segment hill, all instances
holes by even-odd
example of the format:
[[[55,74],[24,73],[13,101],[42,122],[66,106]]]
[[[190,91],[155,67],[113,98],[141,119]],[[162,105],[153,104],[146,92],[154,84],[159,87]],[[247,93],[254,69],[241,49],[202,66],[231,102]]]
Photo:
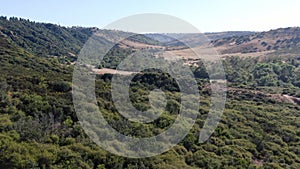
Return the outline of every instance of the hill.
[[[100,38],[102,38],[103,43],[112,43],[111,35],[123,37],[128,37],[124,43],[123,41],[123,47],[133,48],[136,46],[141,46],[143,47],[159,45],[160,43],[145,36],[141,35],[136,35],[133,33],[114,30],[101,30],[97,28],[69,27],[65,27],[53,24],[45,23],[39,23],[20,18],[11,17],[11,18],[4,17],[0,17],[0,34],[9,41],[19,47],[33,54],[46,57],[51,57],[55,56],[62,60],[66,62],[72,62],[76,60],[78,53],[88,38],[94,34]]]
[[[202,45],[208,41],[213,40],[215,40],[223,38],[227,38],[235,36],[241,36],[246,35],[253,34],[256,32],[244,31],[231,31],[227,32],[222,32],[202,33],[204,34],[196,33],[175,33],[155,34],[145,34],[146,36],[161,42],[166,46],[184,46],[184,42],[185,43],[191,44],[190,48],[191,47]]]
[[[140,159],[121,157],[113,154],[96,145],[86,134],[77,118],[72,99],[72,81],[73,65],[60,61],[64,59],[76,58],[76,52],[88,37],[97,28],[67,28],[51,24],[39,23],[13,18],[9,20],[1,18],[0,51],[0,168],[57,168],[118,169],[122,168],[131,169],[148,169],[185,168],[189,169],[206,168],[300,168],[300,107],[299,103],[300,93],[300,60],[296,58],[287,58],[283,59],[280,55],[275,58],[251,58],[229,57],[222,60],[226,73],[226,77],[229,85],[224,113],[213,135],[204,143],[198,143],[199,133],[207,117],[211,104],[211,93],[210,82],[204,66],[200,62],[190,67],[199,85],[200,105],[197,119],[192,129],[182,141],[170,150],[157,156]],[[112,75],[108,74],[96,75],[95,84],[95,90],[97,105],[82,104],[89,112],[99,108],[110,126],[122,134],[134,137],[151,137],[167,130],[174,122],[178,115],[181,103],[181,93],[175,80],[164,72],[150,70],[136,75],[132,81],[129,90],[130,100],[135,108],[142,111],[150,109],[149,93],[154,89],[160,89],[166,94],[166,108],[157,110],[161,114],[159,118],[149,123],[140,123],[129,121],[119,113],[112,99],[111,88]],[[156,46],[161,43],[143,36],[138,36],[114,47],[109,53],[104,65],[116,67],[120,60],[141,46]],[[103,38],[104,42],[111,43],[110,37],[115,33],[120,36],[129,32],[105,30],[100,31],[99,38]],[[50,50],[48,46],[54,46],[57,52]],[[105,137],[112,138],[110,133],[106,133]],[[101,132],[102,128],[95,127],[96,131]],[[117,140],[111,140],[117,145]],[[39,34],[35,38],[32,34]],[[162,98],[155,98],[158,102]],[[69,55],[71,51],[75,56]]]
[[[244,53],[251,53],[267,51],[273,51],[290,49],[291,50],[299,48],[300,42],[300,27],[290,27],[288,28],[281,28],[264,32],[258,32],[253,34],[238,36],[227,37],[219,39],[212,40],[211,44],[216,47],[222,48],[221,54]]]

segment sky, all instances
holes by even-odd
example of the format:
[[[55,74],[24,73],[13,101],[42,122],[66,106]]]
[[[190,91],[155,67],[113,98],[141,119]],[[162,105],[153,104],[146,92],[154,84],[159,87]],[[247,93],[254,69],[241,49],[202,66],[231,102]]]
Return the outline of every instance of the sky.
[[[265,31],[282,27],[287,27],[300,26],[300,0],[184,0],[105,0],[92,0],[88,1],[76,0],[53,0],[49,1],[33,0],[4,0],[0,0],[1,4],[0,9],[0,15],[9,17],[14,16],[32,20],[32,21],[52,23],[67,26],[73,26],[96,27],[101,28],[119,19],[136,14],[153,13],[168,14],[183,19],[196,27],[202,32],[240,31]]]

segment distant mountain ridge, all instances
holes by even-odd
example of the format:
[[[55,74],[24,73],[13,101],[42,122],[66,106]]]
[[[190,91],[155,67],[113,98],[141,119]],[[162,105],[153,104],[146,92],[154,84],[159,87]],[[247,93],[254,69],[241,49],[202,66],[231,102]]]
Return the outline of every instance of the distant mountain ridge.
[[[154,33],[150,34],[138,34],[116,30],[103,30],[93,27],[94,28],[76,27],[65,27],[48,23],[39,23],[25,19],[13,17],[9,18],[2,16],[0,19],[0,38],[34,55],[48,57],[57,57],[64,62],[73,62],[77,60],[77,55],[90,36],[97,32],[97,36],[102,39],[103,43],[113,43],[111,37],[116,36],[130,37],[119,44],[119,47],[129,49],[157,48],[171,50],[178,50],[187,48],[186,44],[189,44],[191,48],[206,44],[210,44],[215,47],[220,54],[248,53],[252,53],[268,51],[282,51],[286,50],[295,51],[300,47],[300,28],[298,27],[281,28],[263,32],[239,31],[235,31],[198,34],[196,33],[172,33],[158,34]]]
[[[203,43],[207,43],[208,41],[231,37],[236,36],[241,36],[253,34],[256,32],[246,31],[229,31],[227,32],[221,32],[201,33],[170,33],[160,34],[156,33],[150,34],[146,34],[147,37],[154,39],[161,42],[165,44],[165,46],[184,46],[186,42],[186,44],[190,44],[191,46],[192,47],[202,45]]]
[[[211,41],[211,44],[216,47],[222,47],[221,53],[225,54],[238,53],[248,53],[268,51],[275,50],[285,50],[287,49],[292,50],[300,47],[300,27],[290,27],[286,28],[281,28],[263,32],[258,32],[253,34],[238,36],[227,37]]]
[[[182,49],[183,47],[188,48],[185,44],[189,44],[191,47],[195,47],[209,44],[215,47],[217,51],[221,54],[229,54],[240,53],[244,54],[251,53],[264,52],[299,53],[300,41],[300,27],[289,27],[287,28],[280,28],[262,32],[240,31],[225,32],[207,33],[199,34],[201,33],[194,33],[160,34],[145,34],[149,37],[161,42],[166,46],[175,46],[179,49]]]

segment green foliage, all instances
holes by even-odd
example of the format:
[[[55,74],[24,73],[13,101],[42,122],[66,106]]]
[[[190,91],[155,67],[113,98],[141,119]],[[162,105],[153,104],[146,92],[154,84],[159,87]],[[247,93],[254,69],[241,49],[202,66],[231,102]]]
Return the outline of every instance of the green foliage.
[[[243,87],[243,89],[229,90],[226,106],[223,117],[213,135],[203,144],[198,144],[198,137],[208,113],[210,104],[210,90],[207,80],[204,67],[194,69],[198,81],[201,94],[198,118],[193,128],[179,144],[169,151],[157,156],[143,159],[135,159],[116,156],[102,149],[93,143],[84,132],[79,123],[72,104],[71,81],[73,66],[60,64],[56,58],[46,57],[41,56],[56,54],[48,49],[50,43],[43,41],[50,41],[54,44],[66,49],[57,50],[58,54],[65,55],[67,50],[76,51],[86,38],[90,30],[78,28],[66,28],[55,25],[35,23],[14,18],[9,20],[1,17],[1,30],[7,37],[0,35],[0,82],[0,103],[0,168],[132,168],[258,168],[299,168],[300,162],[300,122],[299,105],[272,99],[257,90],[273,93],[299,95],[299,60],[295,59],[277,60],[260,60],[253,58],[237,58],[231,57],[225,60],[224,64],[229,84],[232,88]],[[165,110],[159,110],[162,116],[150,123],[144,124],[128,121],[118,113],[112,101],[111,94],[111,75],[97,76],[95,81],[98,106],[82,105],[88,107],[90,111],[100,109],[103,115],[111,126],[123,134],[139,137],[147,137],[159,134],[173,124],[178,114],[181,102],[179,90],[175,80],[165,73],[154,70],[148,70],[135,76],[131,85],[129,93],[134,106],[142,110],[146,110],[150,108],[148,95],[152,89],[160,89],[165,92],[167,104]],[[114,49],[103,64],[113,67],[119,62],[121,58],[133,51],[120,49]],[[119,56],[114,62],[110,56]],[[23,38],[13,39],[15,34]],[[256,93],[251,91],[252,88],[257,89]],[[57,40],[61,36],[63,40]],[[69,42],[62,45],[65,41]]]
[[[11,41],[15,43],[19,46],[35,54],[43,56],[67,56],[71,58],[76,54],[77,54],[82,46],[92,33],[93,29],[91,28],[79,28],[75,27],[71,28],[62,27],[58,25],[32,22],[28,20],[15,18],[11,18],[7,19],[1,16],[0,20],[1,32],[8,37]]]
[[[275,58],[267,58],[261,61],[255,58],[248,58],[228,57],[224,62],[227,80],[234,86],[241,86],[241,84],[245,86],[251,87],[256,86],[270,86],[274,87],[278,86],[283,87],[298,87],[299,78],[299,61],[292,57],[284,60],[279,59]]]

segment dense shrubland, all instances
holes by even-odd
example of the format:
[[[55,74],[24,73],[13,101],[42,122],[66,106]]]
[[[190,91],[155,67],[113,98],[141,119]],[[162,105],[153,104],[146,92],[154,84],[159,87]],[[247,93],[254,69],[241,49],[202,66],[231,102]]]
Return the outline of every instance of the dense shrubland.
[[[236,90],[229,90],[225,111],[219,124],[213,135],[203,144],[198,144],[198,137],[208,112],[210,104],[210,91],[204,66],[193,68],[201,92],[199,114],[196,123],[190,132],[181,143],[169,151],[158,156],[141,159],[133,159],[116,156],[100,148],[87,137],[80,125],[75,113],[72,101],[72,86],[71,82],[73,66],[61,64],[57,58],[48,58],[40,57],[38,51],[26,50],[1,35],[0,42],[0,89],[0,168],[131,168],[241,168],[300,168],[300,108],[297,104],[281,102],[271,97],[267,97],[263,92],[268,93],[287,94],[299,97],[299,58],[276,59],[270,58],[259,60],[252,58],[243,59],[234,57],[230,57],[224,61],[229,86]],[[137,75],[131,85],[130,96],[134,106],[140,110],[147,110],[149,105],[148,93],[155,88],[163,87],[167,97],[166,110],[162,110],[162,115],[156,120],[148,124],[141,124],[127,121],[117,111],[111,99],[111,75],[98,75],[96,79],[96,93],[98,105],[107,121],[116,129],[122,133],[139,137],[146,137],[155,135],[162,132],[172,124],[177,115],[180,104],[180,97],[177,86],[173,79],[166,74],[153,70]],[[263,93],[256,93],[252,91],[260,91]]]

